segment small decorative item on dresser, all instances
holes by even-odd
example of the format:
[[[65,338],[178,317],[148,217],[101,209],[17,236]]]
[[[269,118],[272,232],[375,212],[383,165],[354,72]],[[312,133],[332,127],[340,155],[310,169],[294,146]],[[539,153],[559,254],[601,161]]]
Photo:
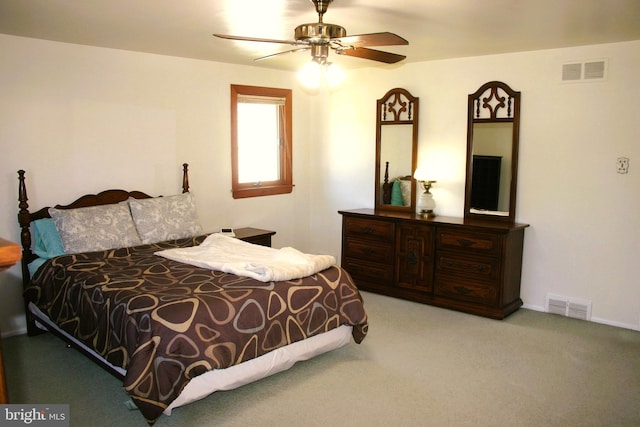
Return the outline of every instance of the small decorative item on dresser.
[[[416,203],[416,213],[425,217],[435,217],[435,203],[433,196],[430,192],[431,185],[438,181],[432,180],[427,180],[425,170],[421,168],[417,168],[414,174],[415,179],[422,184],[424,191],[418,194],[418,197]]]

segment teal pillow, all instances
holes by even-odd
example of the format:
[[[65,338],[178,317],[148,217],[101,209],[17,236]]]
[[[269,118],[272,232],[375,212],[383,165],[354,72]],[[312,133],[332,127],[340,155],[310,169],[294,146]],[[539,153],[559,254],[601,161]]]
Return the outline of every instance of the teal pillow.
[[[391,205],[402,206],[404,205],[404,200],[402,194],[401,184],[399,180],[395,180],[392,186],[391,199]]]
[[[53,219],[49,218],[45,218],[33,221],[34,235],[34,252],[38,257],[47,259],[66,254],[65,253],[63,245]]]

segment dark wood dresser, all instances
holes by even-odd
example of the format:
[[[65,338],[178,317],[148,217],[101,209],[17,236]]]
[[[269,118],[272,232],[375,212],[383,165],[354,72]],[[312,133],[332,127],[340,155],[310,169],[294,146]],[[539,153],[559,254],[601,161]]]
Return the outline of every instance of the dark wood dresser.
[[[497,319],[502,319],[522,306],[520,295],[520,282],[524,235],[527,224],[473,221],[450,217],[424,218],[411,213],[380,212],[369,209],[338,211],[343,216],[342,237],[342,267],[350,273],[358,287],[363,290]]]

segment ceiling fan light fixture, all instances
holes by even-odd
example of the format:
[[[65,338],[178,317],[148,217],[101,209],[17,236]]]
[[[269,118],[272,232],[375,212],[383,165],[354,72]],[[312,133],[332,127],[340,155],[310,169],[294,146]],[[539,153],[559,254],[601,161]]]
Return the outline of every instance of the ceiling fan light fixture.
[[[318,61],[314,59],[303,66],[298,73],[298,79],[304,87],[311,90],[315,90],[321,87],[325,87],[332,88],[337,86],[344,81],[345,75],[343,71],[336,65],[331,63]]]
[[[318,62],[314,60],[306,63],[298,72],[298,79],[303,86],[308,89],[318,89],[321,83],[322,65]]]
[[[310,46],[311,52],[312,60],[320,64],[324,64],[327,63],[327,59],[329,55],[329,46],[325,44],[326,45],[314,45]]]
[[[343,70],[335,64],[329,63],[326,67],[326,80],[329,87],[331,88],[335,87],[339,85],[343,82],[345,78],[345,74]]]

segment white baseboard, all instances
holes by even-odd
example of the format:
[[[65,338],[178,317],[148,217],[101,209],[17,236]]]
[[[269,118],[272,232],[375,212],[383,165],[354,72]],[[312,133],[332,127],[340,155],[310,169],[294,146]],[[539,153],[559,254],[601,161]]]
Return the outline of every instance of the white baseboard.
[[[598,323],[621,328],[634,330],[639,331],[640,331],[640,325],[635,325],[612,321],[611,320],[594,317],[592,315],[591,321]]]
[[[617,322],[606,319],[595,317],[592,316],[590,322],[598,323],[616,327],[638,331],[640,331],[640,325],[626,324],[627,323]],[[545,307],[535,305],[523,304],[523,308],[546,313]]]
[[[528,304],[523,304],[523,308],[532,310],[534,311],[545,312],[545,307],[541,306],[532,305]]]

